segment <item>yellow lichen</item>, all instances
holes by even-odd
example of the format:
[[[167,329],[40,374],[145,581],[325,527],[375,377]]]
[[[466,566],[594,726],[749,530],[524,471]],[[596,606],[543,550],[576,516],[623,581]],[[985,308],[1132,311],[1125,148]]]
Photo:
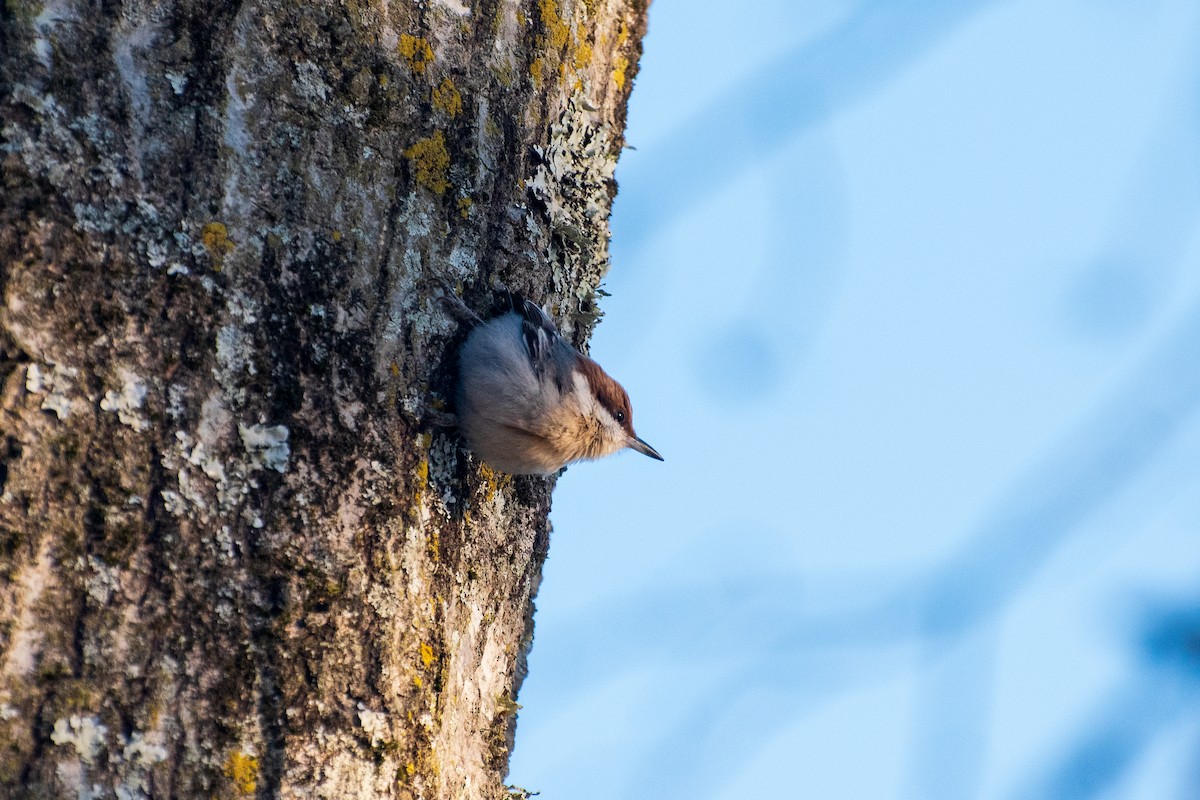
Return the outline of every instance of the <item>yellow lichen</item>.
[[[411,163],[417,182],[436,194],[441,195],[449,188],[448,174],[450,160],[443,132],[439,130],[433,136],[419,140],[402,153]]]
[[[542,79],[543,63],[543,59],[536,57],[530,65],[529,70],[535,84],[540,86]]]
[[[614,67],[612,74],[612,78],[618,89],[623,91],[626,80],[626,72],[630,62],[626,56],[622,55],[615,58]]]
[[[582,42],[575,52],[574,65],[576,69],[584,69],[590,63],[593,53],[591,45],[586,42]]]
[[[415,487],[413,491],[413,507],[414,511],[423,504],[425,491],[428,485],[429,471],[430,471],[428,457],[423,455],[416,467],[415,482]]]
[[[440,560],[440,539],[436,530],[431,532],[428,544],[428,549],[430,557],[435,561]]]
[[[214,268],[218,271],[222,268],[225,257],[234,249],[235,243],[228,237],[228,229],[223,223],[214,221],[205,225],[201,233],[201,241],[208,253],[213,263]]]
[[[483,480],[483,485],[485,497],[484,502],[491,503],[498,491],[503,489],[507,489],[512,483],[512,479],[509,475],[496,472],[486,464],[480,463],[480,475]]]
[[[566,45],[570,33],[570,29],[561,16],[556,0],[538,0],[538,6],[541,22],[546,31],[542,46],[547,46],[556,51],[560,50]]]
[[[618,55],[614,61],[614,66],[612,77],[619,90],[623,90],[627,79],[626,73],[630,63],[628,57],[623,53]],[[616,50],[620,51],[623,49],[629,37],[629,31],[626,25],[622,23],[616,42]]]
[[[428,643],[421,643],[419,649],[420,658],[425,668],[428,669],[432,663],[434,658],[433,648]]]
[[[408,61],[413,72],[419,74],[423,73],[430,62],[435,58],[431,45],[426,39],[408,34],[401,34],[398,46],[399,53]]]
[[[523,707],[514,701],[508,694],[500,694],[497,699],[497,712],[506,715],[514,714]]]
[[[428,483],[429,471],[429,464],[427,458],[422,458],[418,465],[417,472],[417,479],[419,484],[423,486]]]
[[[427,452],[433,437],[429,434],[418,434],[415,439],[416,446],[422,452],[421,457],[416,466],[414,478],[413,499],[413,508],[420,506],[423,501],[425,491],[428,485],[430,468]],[[398,369],[393,370],[393,375],[398,375]]]
[[[332,238],[335,243],[342,241],[343,236],[342,232],[336,229],[332,231]]]
[[[229,755],[224,765],[223,771],[226,777],[230,778],[237,793],[243,795],[252,795],[256,792],[259,763],[257,758],[244,753],[235,751]]]
[[[458,205],[457,203],[460,216],[464,219],[468,218],[470,210],[473,204],[472,198],[467,197],[459,198]]]
[[[414,686],[418,689],[423,689],[423,680],[420,676],[414,675],[412,678],[412,682]]]
[[[452,117],[457,116],[462,110],[463,106],[461,96],[451,79],[446,78],[433,90],[432,97],[433,105],[447,113]]]

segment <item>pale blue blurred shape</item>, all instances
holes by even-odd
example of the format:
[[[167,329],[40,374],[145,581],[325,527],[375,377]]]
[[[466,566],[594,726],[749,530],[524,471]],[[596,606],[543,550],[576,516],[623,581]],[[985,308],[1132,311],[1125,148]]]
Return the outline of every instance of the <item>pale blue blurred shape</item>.
[[[756,319],[742,319],[721,328],[702,339],[697,345],[694,357],[701,387],[714,398],[736,404],[761,399],[779,387],[781,366],[776,346],[769,334]]]
[[[557,488],[552,538],[511,779],[550,798],[1184,798],[1200,792],[1194,665],[1186,648],[1200,629],[1200,415],[1200,167],[1194,3],[1030,2],[824,3],[701,4],[656,0],[630,118],[631,151],[622,156],[608,301],[592,352],[631,390],[639,433],[666,455],[663,465],[635,455],[570,469]]]

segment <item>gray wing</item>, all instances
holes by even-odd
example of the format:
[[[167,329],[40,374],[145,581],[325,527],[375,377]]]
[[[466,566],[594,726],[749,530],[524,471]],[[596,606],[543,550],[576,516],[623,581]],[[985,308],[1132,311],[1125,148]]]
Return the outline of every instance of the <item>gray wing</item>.
[[[521,319],[521,333],[534,373],[541,377],[552,376],[561,393],[570,389],[570,368],[576,356],[575,350],[560,335],[553,321],[543,309],[531,301],[510,293],[513,309]]]
[[[539,375],[543,372],[552,354],[555,341],[559,335],[553,322],[543,309],[530,301],[514,294],[511,298],[514,311],[521,317],[521,334],[533,368]]]

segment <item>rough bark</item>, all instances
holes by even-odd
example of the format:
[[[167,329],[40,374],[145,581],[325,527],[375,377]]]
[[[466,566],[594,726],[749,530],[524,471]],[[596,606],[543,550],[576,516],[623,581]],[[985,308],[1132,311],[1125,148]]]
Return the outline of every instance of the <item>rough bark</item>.
[[[608,265],[607,222],[627,96],[639,56],[646,9],[638,0],[446,0],[438,2],[85,2],[8,0],[0,11],[0,720],[0,797],[153,797],[500,798],[532,622],[532,604],[548,542],[551,480],[497,476],[462,450],[456,435],[421,421],[451,397],[455,349],[466,333],[434,298],[450,290],[484,313],[501,285],[548,303],[565,332],[582,346],[596,320],[595,291]]]

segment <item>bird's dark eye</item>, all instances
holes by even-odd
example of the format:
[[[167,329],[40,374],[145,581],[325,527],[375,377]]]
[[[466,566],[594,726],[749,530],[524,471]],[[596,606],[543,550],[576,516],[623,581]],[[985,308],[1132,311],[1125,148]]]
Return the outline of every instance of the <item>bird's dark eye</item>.
[[[625,422],[626,416],[623,411],[618,411],[615,415],[615,419],[619,424],[623,424]]]

